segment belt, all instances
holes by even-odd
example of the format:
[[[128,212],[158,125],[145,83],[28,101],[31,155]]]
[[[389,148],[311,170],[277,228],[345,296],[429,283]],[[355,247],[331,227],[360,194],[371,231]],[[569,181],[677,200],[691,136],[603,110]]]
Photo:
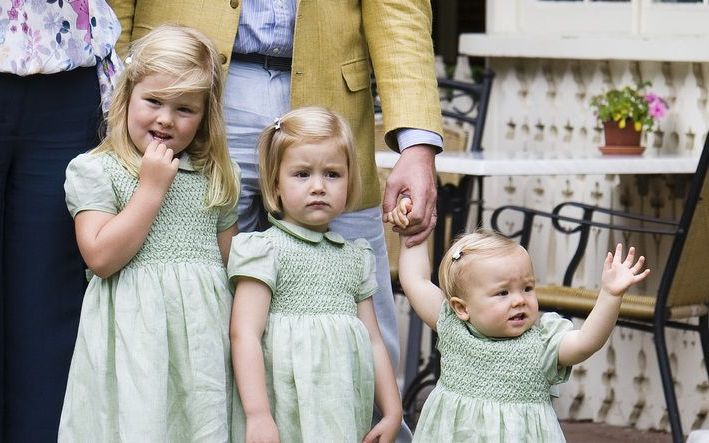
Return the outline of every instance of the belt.
[[[278,57],[265,55],[258,53],[250,53],[246,54],[233,52],[231,58],[240,61],[259,64],[268,70],[285,71],[291,71],[292,58],[288,57]]]

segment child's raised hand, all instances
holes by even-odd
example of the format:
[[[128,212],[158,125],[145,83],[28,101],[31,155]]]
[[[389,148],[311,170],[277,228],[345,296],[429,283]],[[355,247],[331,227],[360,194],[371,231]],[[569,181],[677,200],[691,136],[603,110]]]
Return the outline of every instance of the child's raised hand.
[[[403,196],[399,201],[394,209],[386,214],[385,213],[384,220],[386,222],[392,223],[401,229],[405,229],[409,224],[408,214],[411,210],[413,206],[411,199],[409,197]]]
[[[615,253],[608,252],[607,256],[604,263],[602,275],[602,289],[612,295],[617,296],[622,296],[629,287],[645,279],[650,273],[649,269],[642,270],[645,262],[644,256],[640,256],[635,262],[635,248],[631,246],[628,251],[626,258],[622,261],[623,246],[620,242],[616,247]]]
[[[168,148],[165,144],[154,141],[147,146],[142,158],[139,173],[139,179],[141,184],[156,188],[164,194],[167,192],[177,173],[179,162],[179,158],[174,158],[174,154],[173,150]]]

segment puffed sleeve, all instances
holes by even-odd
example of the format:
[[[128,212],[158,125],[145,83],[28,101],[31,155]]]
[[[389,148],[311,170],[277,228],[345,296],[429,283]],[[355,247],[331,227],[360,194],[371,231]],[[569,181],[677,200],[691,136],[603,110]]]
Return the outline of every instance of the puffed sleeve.
[[[541,332],[545,345],[542,356],[542,363],[547,379],[552,385],[566,382],[571,374],[571,366],[558,368],[558,358],[560,342],[566,333],[573,329],[573,323],[569,320],[562,317],[556,313],[551,312],[542,314],[540,321]]]
[[[115,214],[119,212],[116,203],[116,198],[108,176],[104,173],[102,156],[86,153],[78,156],[71,161],[66,170],[66,179],[64,184],[66,203],[72,218],[82,211],[91,210]]]
[[[235,206],[231,207],[224,207],[220,208],[219,217],[217,223],[217,232],[222,232],[227,229],[234,225],[237,221],[237,216],[236,207]],[[237,185],[237,189],[239,189],[240,177],[240,168],[236,162],[232,162],[234,173],[235,180]],[[239,198],[239,192],[236,197],[237,202]]]
[[[251,232],[249,233],[240,233],[235,236],[232,241],[228,260],[227,269],[229,279],[235,284],[238,277],[248,277],[256,279],[263,282],[275,293],[277,275],[278,271],[277,267],[275,250],[270,238],[266,237],[263,232]]]
[[[355,300],[358,303],[370,297],[375,293],[378,286],[376,278],[376,258],[368,241],[364,239],[357,239],[354,243],[356,247],[361,248],[364,260],[363,272],[361,280]]]

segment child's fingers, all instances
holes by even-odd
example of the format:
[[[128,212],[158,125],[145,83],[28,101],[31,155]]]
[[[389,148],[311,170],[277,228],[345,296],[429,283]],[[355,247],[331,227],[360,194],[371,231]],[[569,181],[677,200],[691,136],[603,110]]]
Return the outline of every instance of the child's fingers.
[[[612,266],[613,261],[614,257],[612,253],[609,251],[607,254],[607,255],[604,262],[604,269],[605,269],[609,270]]]
[[[161,144],[160,147],[165,149],[163,153],[162,151],[162,156],[161,158],[167,162],[171,162],[173,160],[174,156],[174,151],[171,149],[166,147],[165,145]]]
[[[401,212],[406,213],[407,213],[411,210],[412,206],[412,200],[407,196],[403,196],[400,200],[398,206]]]
[[[409,221],[407,216],[398,211],[394,211],[392,215],[393,215],[394,222],[399,226],[405,228],[409,225]]]
[[[635,284],[643,280],[650,274],[651,270],[649,269],[645,269],[642,273],[638,274],[636,274],[633,278],[633,284]]]
[[[613,263],[617,263],[620,264],[621,262],[622,257],[623,245],[619,242],[616,247],[613,259]]]
[[[631,269],[632,273],[634,274],[638,274],[642,269],[645,263],[645,258],[644,256],[640,256],[635,264]]]
[[[635,252],[636,254],[635,247],[631,246],[628,251],[628,253],[623,263],[625,266],[630,267],[632,266],[635,259]]]
[[[378,426],[375,426],[364,438],[361,443],[373,443],[377,442],[380,435],[381,435],[381,431],[378,428]]]

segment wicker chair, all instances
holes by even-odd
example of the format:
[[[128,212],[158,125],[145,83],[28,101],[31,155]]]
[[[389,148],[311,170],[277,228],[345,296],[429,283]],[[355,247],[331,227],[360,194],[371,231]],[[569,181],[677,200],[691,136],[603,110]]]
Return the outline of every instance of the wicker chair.
[[[572,287],[574,272],[585,252],[592,227],[622,231],[673,236],[672,245],[665,265],[653,271],[662,273],[659,287],[656,294],[624,296],[620,310],[618,325],[649,332],[653,335],[673,441],[678,443],[684,440],[666,343],[665,327],[699,332],[704,360],[709,375],[709,308],[709,273],[706,269],[707,249],[709,242],[709,185],[705,179],[709,157],[709,139],[708,135],[697,168],[691,180],[682,215],[678,221],[670,221],[638,215],[572,202],[566,202],[558,205],[550,213],[517,206],[502,206],[494,211],[491,220],[492,228],[499,230],[498,219],[502,213],[523,213],[522,229],[508,236],[520,238],[520,244],[526,247],[529,243],[535,216],[548,218],[555,229],[568,235],[579,235],[578,245],[564,276],[563,285],[541,286],[536,289],[540,309],[551,310],[573,317],[585,318],[594,306],[598,291]],[[582,217],[576,218],[562,215],[568,207],[580,209],[583,213]],[[594,220],[594,214],[611,215],[613,222],[607,223]],[[640,226],[626,226],[614,223],[622,219],[639,222]]]

